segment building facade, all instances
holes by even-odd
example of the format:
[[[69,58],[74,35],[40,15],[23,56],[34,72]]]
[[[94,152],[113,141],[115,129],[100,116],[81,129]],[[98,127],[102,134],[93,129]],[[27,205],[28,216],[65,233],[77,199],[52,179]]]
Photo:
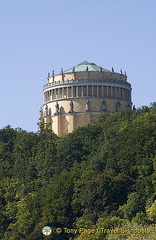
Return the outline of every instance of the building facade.
[[[52,75],[48,74],[47,83],[43,88],[44,102],[43,106],[40,112],[40,122],[46,125],[51,129],[58,135],[62,133],[72,132],[76,128],[80,126],[85,126],[89,123],[97,121],[98,117],[102,112],[106,112],[113,113],[125,108],[132,109],[131,94],[131,84],[127,82],[127,77],[126,72],[123,74],[121,69],[120,73],[115,73],[113,67],[111,71],[98,66],[94,63],[85,61],[68,70],[64,71],[61,69],[61,74],[54,74],[54,70]]]

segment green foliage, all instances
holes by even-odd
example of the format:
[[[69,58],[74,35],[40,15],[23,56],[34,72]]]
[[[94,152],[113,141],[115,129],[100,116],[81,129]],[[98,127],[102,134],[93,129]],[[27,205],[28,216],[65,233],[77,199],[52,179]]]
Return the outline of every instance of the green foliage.
[[[89,156],[92,152],[98,148],[98,138],[101,131],[101,127],[97,124],[92,124],[94,125],[89,125],[86,127],[81,127],[77,128],[74,132],[64,136],[57,140],[57,163],[56,168],[58,173],[65,168],[70,169],[73,165],[75,162],[79,163],[82,161],[86,160],[87,156]]]
[[[156,102],[152,102],[151,104],[150,102],[150,107],[152,108],[156,108]]]
[[[113,170],[106,170],[102,173],[98,174],[91,171],[84,172],[81,179],[81,189],[79,193],[79,202],[81,203],[84,215],[85,218],[89,220],[95,221],[96,219],[102,215],[106,215],[110,213],[110,212],[114,210],[114,211],[118,209],[119,205],[121,205],[125,202],[130,183],[131,183],[126,175],[122,174],[118,174]]]
[[[133,227],[137,228],[145,226],[153,231],[154,227],[151,223],[156,223],[156,119],[156,115],[155,102],[149,107],[145,106],[135,111],[123,110],[111,115],[102,113],[98,122],[84,127],[79,127],[72,133],[63,135],[58,137],[47,128],[37,133],[27,132],[20,129],[13,129],[9,126],[0,130],[0,239],[9,240],[20,240],[24,239],[29,240],[47,239],[64,240],[70,239],[97,240],[102,240],[133,239],[135,235],[130,233],[117,235],[113,234],[109,231],[102,233],[94,230],[101,229],[114,229],[118,227],[123,227],[128,228]],[[54,231],[57,227],[66,228],[81,228],[94,229],[93,232],[83,232],[79,234],[65,233],[58,234]],[[49,236],[42,235],[42,228],[47,225],[51,226],[54,232]],[[146,239],[143,233],[140,238],[135,234],[136,239]],[[154,233],[149,233],[147,239],[152,239]]]
[[[147,210],[147,214],[150,220],[151,220],[156,223],[156,199],[152,204]]]
[[[135,218],[136,214],[142,210],[142,207],[141,200],[136,192],[132,192],[132,193],[128,195],[128,197],[127,204],[126,204],[121,207],[120,206],[120,211],[124,213],[123,214],[124,218],[125,218],[129,220],[131,220],[134,216]]]
[[[63,170],[59,176],[54,178],[54,180],[42,189],[40,197],[40,205],[42,206],[42,210],[43,218],[45,222],[46,225],[50,224],[54,224],[58,223],[63,224],[69,224],[72,218],[72,211],[71,204],[73,193],[73,175],[68,172],[64,171]]]
[[[144,226],[145,224],[145,226],[149,224],[150,222],[148,218],[146,213],[144,212],[138,212],[134,218],[132,219],[132,223],[135,223],[141,226],[141,225]]]
[[[8,126],[3,129],[0,130],[0,176],[9,176],[11,177],[13,173],[12,174],[13,169],[14,161],[12,154],[11,154],[13,150],[14,146],[14,140],[16,137],[17,132],[8,125]]]

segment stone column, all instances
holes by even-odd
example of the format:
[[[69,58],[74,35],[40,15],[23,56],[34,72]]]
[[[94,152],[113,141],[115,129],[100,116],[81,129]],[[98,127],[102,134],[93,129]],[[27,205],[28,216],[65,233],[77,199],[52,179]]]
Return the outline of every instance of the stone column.
[[[60,98],[60,88],[58,88],[58,98]]]
[[[78,97],[78,86],[76,86],[76,97]]]
[[[50,90],[50,102],[52,99],[52,90]]]
[[[81,87],[81,96],[83,97],[84,96],[83,91],[83,84]]]
[[[62,87],[62,98],[64,98],[64,87]]]
[[[117,87],[115,87],[115,98],[117,98]]]
[[[120,88],[120,92],[121,98],[125,98],[123,97],[124,95],[123,88]]]
[[[73,99],[73,85],[71,88],[71,96]]]
[[[99,97],[99,85],[97,85],[97,97]]]
[[[49,91],[47,91],[47,103],[49,99]]]
[[[128,92],[128,100],[131,101],[131,97],[129,89]]]
[[[88,96],[88,84],[87,86],[87,98]]]
[[[123,99],[126,99],[126,92],[124,87],[123,90]]]

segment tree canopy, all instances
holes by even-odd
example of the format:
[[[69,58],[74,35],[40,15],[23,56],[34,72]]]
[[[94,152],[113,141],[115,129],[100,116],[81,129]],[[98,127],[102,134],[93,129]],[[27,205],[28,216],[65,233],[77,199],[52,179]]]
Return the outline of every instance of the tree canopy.
[[[9,126],[0,130],[0,235],[0,239],[9,240],[20,240],[24,239],[28,240],[49,239],[62,240],[71,239],[76,240],[129,239],[133,239],[134,229],[146,228],[148,232],[145,237],[144,233],[135,234],[136,239],[152,239],[152,235],[155,230],[156,218],[156,113],[155,102],[148,107],[143,107],[134,111],[128,110],[122,110],[111,115],[107,113],[102,113],[99,118],[98,122],[77,129],[71,133],[63,135],[59,137],[47,129],[38,133],[28,132],[21,129],[13,129]],[[47,236],[43,235],[42,230],[44,226],[50,226],[52,230],[51,235]],[[124,233],[122,231],[116,235],[111,232],[118,228],[121,229],[133,229],[133,231]],[[76,234],[72,229],[77,230]],[[57,231],[61,228],[61,232]]]

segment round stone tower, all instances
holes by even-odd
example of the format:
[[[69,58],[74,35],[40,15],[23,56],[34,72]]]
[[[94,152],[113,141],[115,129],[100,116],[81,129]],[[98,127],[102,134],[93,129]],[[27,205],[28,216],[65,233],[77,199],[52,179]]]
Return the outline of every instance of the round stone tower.
[[[85,126],[89,123],[97,121],[98,117],[102,112],[106,112],[113,113],[120,110],[125,108],[132,109],[131,94],[131,84],[127,82],[127,78],[126,71],[123,75],[122,70],[118,73],[114,72],[114,68],[110,71],[98,66],[94,63],[85,61],[68,70],[64,71],[61,69],[61,74],[54,74],[54,70],[52,75],[48,74],[47,83],[43,88],[44,98],[44,103],[42,108],[40,112],[40,122],[47,124],[47,127],[51,129],[58,135],[64,132],[72,132],[76,128],[80,126]]]

